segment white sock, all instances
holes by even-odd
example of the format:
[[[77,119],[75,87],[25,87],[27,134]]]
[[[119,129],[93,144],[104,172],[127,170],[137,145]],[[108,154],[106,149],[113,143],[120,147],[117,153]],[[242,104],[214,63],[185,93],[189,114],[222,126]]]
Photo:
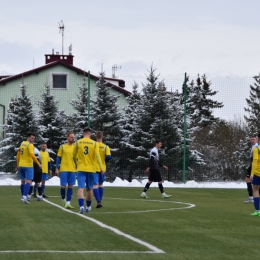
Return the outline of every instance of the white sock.
[[[70,205],[70,201],[66,201],[66,205]]]

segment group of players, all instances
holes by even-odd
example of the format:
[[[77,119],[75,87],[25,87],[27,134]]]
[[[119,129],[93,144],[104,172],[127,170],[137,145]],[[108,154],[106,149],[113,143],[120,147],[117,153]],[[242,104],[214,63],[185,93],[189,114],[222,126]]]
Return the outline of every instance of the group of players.
[[[103,207],[102,203],[103,193],[103,186],[106,170],[106,164],[111,158],[110,148],[102,142],[103,137],[103,133],[99,131],[96,134],[96,141],[91,139],[92,131],[88,128],[84,128],[83,133],[83,137],[75,142],[75,138],[74,133],[70,132],[67,135],[67,143],[60,146],[56,158],[56,167],[55,172],[60,178],[60,194],[62,199],[62,203],[65,208],[70,209],[75,208],[70,204],[74,187],[77,177],[78,187],[78,202],[81,214],[88,213],[91,209],[92,198],[94,193],[97,204],[96,208]],[[21,181],[21,190],[23,203],[28,204],[30,203],[32,188],[32,182],[34,181],[38,190],[37,200],[41,200],[45,197],[44,192],[45,184],[44,182],[47,178],[49,172],[51,175],[51,166],[50,157],[47,151],[47,147],[46,143],[41,144],[41,149],[38,153],[34,146],[35,134],[30,131],[27,135],[27,140],[22,142],[18,150],[17,157],[17,166]],[[86,198],[86,207],[84,207],[84,191],[85,187],[87,191]]]
[[[91,139],[92,131],[88,128],[84,128],[83,133],[83,137],[75,142],[75,137],[73,132],[67,132],[67,143],[60,145],[57,155],[55,171],[56,175],[60,177],[60,193],[62,201],[62,205],[67,209],[73,209],[71,202],[73,191],[73,187],[76,182],[76,177],[78,184],[78,202],[81,214],[90,212],[91,208],[93,193],[97,203],[96,208],[103,208],[102,201],[104,190],[103,186],[106,170],[106,164],[111,158],[110,148],[102,142],[103,137],[103,133],[99,131],[96,134],[96,141]],[[31,194],[33,189],[32,182],[35,182],[33,197],[40,201],[44,198],[49,198],[45,194],[45,182],[48,178],[48,174],[52,174],[52,168],[50,156],[47,150],[47,144],[42,142],[40,151],[34,147],[35,134],[30,131],[27,135],[27,140],[21,143],[17,155],[17,168],[19,172],[21,183],[20,189],[21,189],[23,203],[30,204]],[[152,182],[158,182],[158,186],[163,198],[168,198],[172,196],[165,193],[162,183],[162,179],[159,168],[161,167],[168,171],[168,167],[160,163],[158,150],[161,148],[162,144],[161,140],[155,140],[155,146],[150,152],[150,157],[149,166],[146,170],[146,173],[149,173],[149,179],[141,194],[141,198],[149,198],[146,194]],[[84,190],[86,187],[86,207],[84,207]],[[38,189],[38,196],[36,196],[36,189]]]
[[[56,167],[55,171],[56,175],[60,177],[60,192],[63,206],[68,209],[75,208],[70,204],[77,176],[78,188],[78,202],[81,214],[91,211],[91,206],[93,194],[97,202],[96,208],[103,208],[102,201],[104,191],[103,186],[106,170],[106,164],[111,158],[110,148],[102,142],[103,137],[103,133],[99,131],[96,134],[96,141],[91,139],[92,131],[88,128],[84,128],[83,133],[83,137],[75,142],[75,138],[74,133],[70,132],[67,135],[67,143],[60,146],[56,158]],[[32,182],[35,182],[34,196],[40,201],[48,197],[44,194],[45,186],[45,182],[48,178],[48,174],[52,174],[51,167],[51,162],[46,143],[42,143],[40,151],[34,147],[35,134],[31,132],[27,133],[27,140],[21,143],[17,155],[17,166],[21,181],[21,185],[22,201],[26,204],[30,204],[31,194],[33,189]],[[260,146],[257,141],[260,140],[260,132],[257,137],[253,136],[250,139],[252,146],[250,153],[251,163],[247,171],[247,175],[246,180],[249,197],[244,203],[254,202],[255,211],[251,216],[260,216],[260,201],[259,197],[260,181]],[[145,186],[141,195],[142,198],[149,198],[146,193],[152,182],[158,182],[158,186],[163,198],[168,198],[172,195],[167,195],[164,191],[159,166],[168,171],[168,167],[160,163],[158,150],[161,148],[162,144],[161,140],[156,140],[155,146],[150,152],[150,156],[149,167],[145,170],[149,175],[149,179]],[[85,187],[87,191],[86,196],[86,207],[84,207],[84,191]],[[36,189],[38,189],[38,196],[36,196]]]

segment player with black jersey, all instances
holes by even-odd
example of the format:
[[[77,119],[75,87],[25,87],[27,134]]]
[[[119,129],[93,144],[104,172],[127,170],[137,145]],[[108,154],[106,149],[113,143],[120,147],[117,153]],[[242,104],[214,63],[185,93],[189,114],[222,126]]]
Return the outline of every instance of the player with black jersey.
[[[141,197],[145,198],[149,198],[146,194],[146,193],[150,186],[152,182],[158,182],[158,186],[162,195],[163,198],[167,198],[171,197],[171,195],[167,195],[164,191],[162,183],[162,178],[161,176],[159,167],[161,167],[167,170],[168,170],[168,167],[160,163],[158,149],[161,148],[162,144],[160,140],[156,140],[155,145],[155,146],[150,152],[150,157],[149,166],[146,170],[146,172],[150,172],[148,181],[144,188],[143,193],[142,191]]]
[[[42,170],[34,161],[33,165],[34,171],[34,177],[32,181],[34,182],[36,187],[37,187],[39,196],[35,196],[37,201],[41,201],[43,200],[42,193],[41,181],[42,179]],[[40,151],[36,148],[34,146],[34,154],[36,158],[37,158],[40,163],[41,161]],[[33,190],[33,186],[31,184],[30,189],[28,195],[29,198],[31,198],[31,195]]]

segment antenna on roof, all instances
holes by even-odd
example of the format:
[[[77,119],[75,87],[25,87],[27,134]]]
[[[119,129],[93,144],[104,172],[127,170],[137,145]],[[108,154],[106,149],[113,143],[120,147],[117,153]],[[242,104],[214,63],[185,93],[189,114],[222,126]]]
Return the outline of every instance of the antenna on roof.
[[[116,64],[112,66],[112,78],[116,78],[115,71],[122,68],[120,67],[122,66],[117,66]]]
[[[69,55],[72,55],[72,44],[70,44],[69,49]]]
[[[62,19],[60,23],[58,23],[59,25],[59,29],[60,29],[59,33],[62,33],[62,56],[64,54],[63,49],[64,49],[63,45],[64,47],[64,31],[65,27],[63,22]]]

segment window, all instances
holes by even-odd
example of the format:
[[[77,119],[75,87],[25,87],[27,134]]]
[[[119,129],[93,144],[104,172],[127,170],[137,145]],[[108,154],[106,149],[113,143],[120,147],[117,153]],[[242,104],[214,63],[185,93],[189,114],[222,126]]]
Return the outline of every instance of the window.
[[[52,74],[52,87],[56,89],[67,89],[67,83],[68,75],[66,74]]]

